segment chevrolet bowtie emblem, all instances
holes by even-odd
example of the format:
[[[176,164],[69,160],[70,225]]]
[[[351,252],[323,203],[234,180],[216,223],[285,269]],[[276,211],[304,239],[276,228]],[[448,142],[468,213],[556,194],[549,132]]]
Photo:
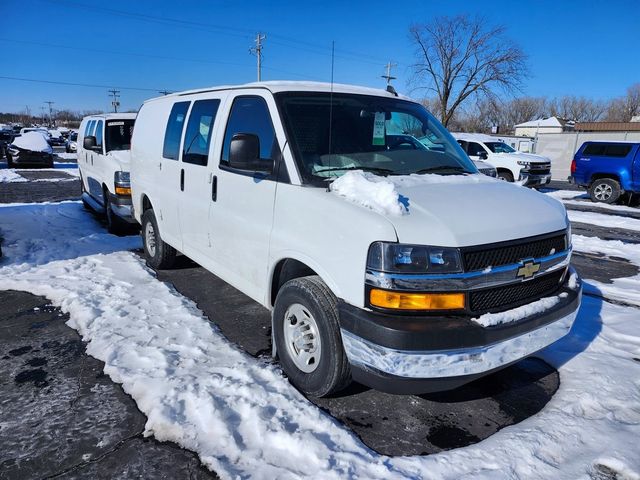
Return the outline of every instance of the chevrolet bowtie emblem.
[[[517,276],[524,279],[528,279],[534,276],[540,269],[540,264],[533,261],[526,261],[517,271]]]

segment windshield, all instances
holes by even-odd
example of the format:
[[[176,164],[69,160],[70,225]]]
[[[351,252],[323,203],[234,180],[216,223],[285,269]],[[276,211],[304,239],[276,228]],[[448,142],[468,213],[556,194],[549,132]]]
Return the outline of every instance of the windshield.
[[[505,143],[503,142],[495,141],[497,142],[484,142],[484,143],[491,152],[496,153],[512,153],[516,151],[511,147]]]
[[[477,169],[443,126],[419,104],[398,99],[352,94],[287,92],[276,96],[299,171],[306,183],[319,183],[340,176],[350,170],[365,170],[381,175],[404,175],[416,173],[454,174],[467,173],[477,173]]]
[[[130,148],[132,132],[135,120],[131,119],[130,120],[108,121],[106,125],[106,132],[105,136],[106,146],[106,152],[114,150],[129,150]]]

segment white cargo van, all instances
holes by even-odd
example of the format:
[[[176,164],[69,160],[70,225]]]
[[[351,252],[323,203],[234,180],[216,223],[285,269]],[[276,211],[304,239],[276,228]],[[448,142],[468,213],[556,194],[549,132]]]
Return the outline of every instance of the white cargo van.
[[[524,185],[532,187],[538,187],[548,184],[551,180],[551,160],[543,156],[517,151],[498,138],[487,135],[474,133],[452,133],[453,136],[472,160],[482,160],[496,168],[498,178],[509,182],[520,181]]]
[[[144,102],[138,115],[132,141],[131,182],[135,217],[141,223],[145,255],[152,268],[170,268],[178,250],[272,311],[273,350],[292,383],[309,395],[322,396],[341,389],[353,379],[380,390],[402,393],[434,391],[453,388],[526,357],[561,338],[570,330],[580,303],[581,283],[569,263],[572,249],[569,224],[563,204],[540,193],[481,175],[450,134],[420,104],[384,91],[340,85],[290,82],[267,82],[234,87],[208,88],[169,95]],[[431,148],[419,148],[412,140],[429,135]]]
[[[109,232],[119,233],[135,222],[131,210],[131,194],[129,176],[130,146],[136,113],[110,113],[84,117],[81,123],[76,144],[78,163],[81,178],[82,200],[86,206],[106,216]]]

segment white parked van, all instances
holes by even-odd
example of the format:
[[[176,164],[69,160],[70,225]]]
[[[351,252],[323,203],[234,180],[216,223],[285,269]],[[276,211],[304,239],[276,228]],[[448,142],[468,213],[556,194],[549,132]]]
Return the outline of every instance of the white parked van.
[[[309,395],[322,396],[341,389],[353,379],[378,389],[399,393],[424,392],[453,388],[526,357],[561,338],[570,330],[580,303],[581,283],[569,264],[571,253],[569,222],[563,205],[550,197],[481,175],[451,135],[420,104],[384,91],[340,85],[291,82],[267,82],[234,87],[207,88],[169,95],[144,102],[138,115],[132,141],[131,174],[134,214],[141,224],[145,255],[152,268],[170,268],[178,250],[272,311],[273,350],[292,383]],[[430,136],[431,148],[419,148],[412,139]]]
[[[524,186],[538,187],[548,184],[551,180],[551,162],[549,158],[538,155],[520,152],[514,149],[498,138],[483,134],[453,133],[453,136],[472,160],[482,160],[496,168],[498,177],[502,180],[511,182],[520,180]]]
[[[76,144],[82,191],[82,199],[84,204],[99,213],[106,214],[109,232],[118,233],[135,221],[131,211],[131,194],[129,172],[131,137],[136,117],[136,113],[111,113],[84,117],[81,123]]]

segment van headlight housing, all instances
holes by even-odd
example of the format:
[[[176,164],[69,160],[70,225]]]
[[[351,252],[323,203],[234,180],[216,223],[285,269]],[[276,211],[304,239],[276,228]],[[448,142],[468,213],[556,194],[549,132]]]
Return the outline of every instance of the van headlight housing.
[[[130,178],[130,173],[127,171],[116,171],[114,175],[114,179],[115,191],[116,195],[129,196],[131,195]]]
[[[462,272],[462,263],[459,249],[455,248],[383,242],[375,242],[370,245],[367,260],[367,269],[390,273],[429,274],[457,273]]]

